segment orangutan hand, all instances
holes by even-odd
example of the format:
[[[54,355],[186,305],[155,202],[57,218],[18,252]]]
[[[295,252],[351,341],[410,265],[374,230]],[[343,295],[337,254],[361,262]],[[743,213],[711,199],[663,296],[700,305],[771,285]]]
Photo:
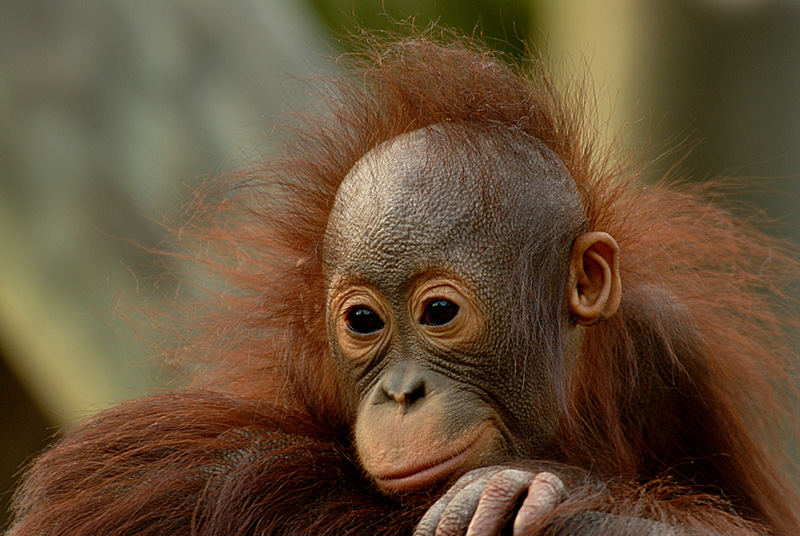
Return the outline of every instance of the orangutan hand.
[[[491,466],[473,470],[462,477],[427,511],[414,532],[414,536],[498,536],[513,517],[513,536],[523,536],[527,534],[537,517],[550,511],[566,497],[566,489],[560,478],[549,472],[533,472],[505,466]],[[524,494],[524,499],[521,504],[519,500]]]

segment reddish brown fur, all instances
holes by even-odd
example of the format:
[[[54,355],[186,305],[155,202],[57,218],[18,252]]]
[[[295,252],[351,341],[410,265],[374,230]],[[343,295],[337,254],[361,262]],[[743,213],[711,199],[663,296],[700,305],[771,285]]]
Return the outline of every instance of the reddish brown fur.
[[[800,274],[797,258],[784,244],[754,231],[709,201],[710,196],[700,188],[642,184],[637,172],[594,144],[580,95],[565,97],[554,88],[540,62],[532,62],[525,78],[470,42],[436,43],[423,35],[385,45],[365,35],[367,54],[342,58],[349,74],[327,85],[321,96],[327,107],[305,120],[285,143],[285,156],[237,178],[241,187],[211,208],[205,202],[199,259],[227,280],[233,291],[219,295],[183,353],[191,360],[208,360],[214,365],[194,380],[197,390],[134,401],[96,417],[37,460],[16,501],[18,521],[10,534],[398,534],[411,529],[426,505],[408,506],[380,496],[360,474],[350,445],[349,427],[327,350],[320,257],[321,242],[332,200],[344,175],[367,150],[404,132],[437,123],[499,125],[545,142],[565,163],[581,192],[591,228],[614,235],[622,250],[623,304],[617,316],[588,330],[582,359],[575,376],[561,386],[566,410],[550,460],[585,469],[609,481],[573,490],[569,499],[542,522],[560,524],[573,512],[595,509],[680,523],[702,534],[800,533],[797,490],[787,474],[791,459],[782,451],[793,391],[787,366],[797,358],[791,343],[797,320],[787,313],[785,290]]]

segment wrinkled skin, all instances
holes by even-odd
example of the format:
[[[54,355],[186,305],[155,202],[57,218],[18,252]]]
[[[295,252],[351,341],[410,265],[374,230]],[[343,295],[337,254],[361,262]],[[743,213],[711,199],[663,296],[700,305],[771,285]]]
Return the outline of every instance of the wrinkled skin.
[[[327,329],[346,400],[350,403],[360,464],[380,489],[389,494],[411,495],[452,485],[419,523],[417,535],[498,534],[512,518],[515,534],[524,534],[539,515],[552,509],[566,496],[565,486],[556,474],[515,469],[506,464],[545,457],[558,419],[558,405],[546,364],[556,362],[568,367],[580,342],[582,324],[592,324],[614,313],[619,301],[616,242],[604,233],[582,233],[584,218],[576,190],[561,162],[535,140],[491,138],[476,131],[461,144],[453,127],[437,125],[390,140],[361,159],[341,184],[328,224],[323,251],[327,289]],[[514,330],[519,316],[528,314],[556,327],[521,337]],[[534,283],[519,280],[520,262],[539,265],[541,276]],[[525,291],[550,299],[533,300],[536,310],[521,310],[519,303]]]
[[[513,517],[513,536],[521,536],[530,533],[538,517],[550,511],[566,497],[566,489],[560,478],[549,472],[538,473],[501,466],[493,466],[473,470],[462,477],[430,508],[417,527],[414,536],[455,536],[464,534],[472,536],[499,534]]]

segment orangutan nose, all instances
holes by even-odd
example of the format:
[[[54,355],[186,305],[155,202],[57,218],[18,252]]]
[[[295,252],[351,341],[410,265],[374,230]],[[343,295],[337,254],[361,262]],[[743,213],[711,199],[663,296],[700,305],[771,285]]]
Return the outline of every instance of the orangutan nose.
[[[382,381],[381,386],[383,392],[386,396],[388,401],[392,400],[399,405],[405,411],[426,395],[426,388],[425,371],[419,367],[415,365],[407,363],[400,363],[388,372]]]

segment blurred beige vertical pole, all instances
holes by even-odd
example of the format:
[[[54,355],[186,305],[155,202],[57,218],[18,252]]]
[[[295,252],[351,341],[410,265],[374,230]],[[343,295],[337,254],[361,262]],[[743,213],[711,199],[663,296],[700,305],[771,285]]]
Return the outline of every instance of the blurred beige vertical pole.
[[[543,41],[553,60],[557,70],[556,75],[561,82],[568,81],[588,66],[590,81],[588,89],[594,91],[597,105],[598,126],[601,130],[601,139],[607,142],[618,133],[626,122],[636,119],[643,113],[637,109],[638,99],[636,89],[635,70],[645,43],[644,0],[538,0],[536,12],[540,17]]]

